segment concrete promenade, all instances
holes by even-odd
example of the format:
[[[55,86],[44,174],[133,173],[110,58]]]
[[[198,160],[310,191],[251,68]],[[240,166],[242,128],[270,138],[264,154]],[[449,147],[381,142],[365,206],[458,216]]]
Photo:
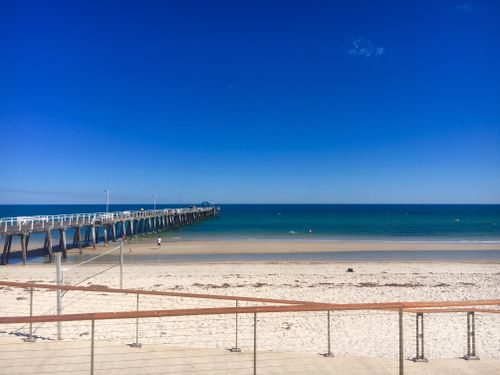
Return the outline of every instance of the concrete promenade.
[[[162,374],[215,375],[223,374],[240,375],[253,373],[253,352],[249,349],[237,354],[223,349],[200,349],[172,347],[160,345],[145,345],[141,348],[132,348],[123,344],[108,342],[97,342],[95,348],[95,374]],[[33,343],[22,342],[19,337],[1,337],[0,342],[0,360],[2,364],[1,373],[5,375],[24,374],[90,374],[90,357],[91,349],[90,342],[41,341]],[[366,375],[389,375],[398,373],[398,360],[385,358],[351,357],[340,357],[326,358],[318,354],[257,352],[257,374],[283,374]],[[478,361],[466,361],[462,359],[436,359],[426,363],[415,363],[411,361],[405,361],[405,375],[467,375],[500,374],[500,359],[482,359]]]

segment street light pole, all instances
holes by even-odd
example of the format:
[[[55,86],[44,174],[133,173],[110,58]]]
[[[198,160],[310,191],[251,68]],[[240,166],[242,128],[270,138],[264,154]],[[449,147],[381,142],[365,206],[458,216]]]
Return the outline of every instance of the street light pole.
[[[153,193],[153,200],[154,210],[156,210],[156,193]]]
[[[109,209],[109,191],[110,190],[106,189],[104,191],[106,195],[106,213],[108,213]]]

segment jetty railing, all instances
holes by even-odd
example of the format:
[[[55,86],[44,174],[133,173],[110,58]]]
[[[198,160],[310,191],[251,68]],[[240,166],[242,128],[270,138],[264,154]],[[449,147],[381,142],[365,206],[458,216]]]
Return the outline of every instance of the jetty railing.
[[[97,223],[103,224],[121,220],[139,219],[152,217],[160,215],[184,214],[205,212],[214,208],[198,207],[192,208],[172,208],[157,210],[124,211],[104,212],[63,214],[49,215],[23,216],[0,218],[0,234],[6,234],[25,230],[30,231],[38,230],[42,231],[47,228],[51,227],[55,229],[66,226],[89,225]]]
[[[374,332],[368,332],[366,337],[357,337],[355,343],[361,345],[370,340],[378,340],[379,345],[398,345],[390,350],[397,354],[398,360],[389,360],[384,364],[388,374],[405,374],[405,361],[414,348],[404,345],[415,331],[415,363],[432,359],[425,355],[423,317],[444,314],[463,316],[460,333],[450,332],[448,336],[463,338],[465,360],[479,359],[476,347],[476,320],[488,317],[500,317],[500,299],[465,301],[396,302],[378,303],[340,304],[235,296],[129,289],[9,282],[0,282],[1,287],[30,293],[29,310],[26,299],[16,299],[17,303],[26,305],[0,317],[0,331],[9,336],[22,336],[38,343],[32,344],[1,340],[0,357],[18,365],[2,367],[2,373],[13,374],[80,372],[93,374],[124,370],[128,373],[173,374],[244,374],[305,373],[334,373],[338,368],[337,361],[329,362],[316,354],[322,354],[325,358],[344,353],[339,345],[340,337],[332,337],[344,318],[352,324],[357,320],[368,319],[374,322]],[[76,310],[60,315],[36,315],[33,304],[37,293],[59,291],[82,291],[93,297],[90,303],[91,312]],[[63,323],[69,333],[64,342],[56,340],[56,323]],[[29,325],[44,323],[44,329],[37,332],[29,331]],[[488,320],[487,324],[497,324],[500,328],[500,320]],[[299,342],[300,350],[293,349],[292,342]],[[377,327],[377,323],[385,322],[385,328]],[[13,358],[25,361],[23,367]],[[110,306],[120,306],[112,312]],[[398,340],[388,340],[390,334]],[[31,312],[20,316],[19,311]]]

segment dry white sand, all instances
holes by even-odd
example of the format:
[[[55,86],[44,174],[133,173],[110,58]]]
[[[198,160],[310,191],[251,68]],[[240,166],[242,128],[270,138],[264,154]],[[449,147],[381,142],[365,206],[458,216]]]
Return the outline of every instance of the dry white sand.
[[[129,264],[125,266],[125,288],[138,288],[156,290],[279,298],[340,303],[485,299],[499,298],[500,294],[500,263],[417,263],[379,262],[375,263],[261,262],[257,263]],[[398,353],[398,318],[395,312],[332,312],[332,351],[338,355],[389,357],[394,358]],[[235,316],[186,317],[141,319],[139,341],[179,347],[226,348],[234,346]],[[260,314],[258,318],[258,350],[312,353],[321,353],[327,350],[326,312],[312,313]],[[426,356],[430,358],[455,358],[465,355],[466,339],[466,313],[426,314],[425,319]],[[64,296],[64,313],[133,310],[136,306],[136,295],[115,295],[107,293],[70,292]],[[482,357],[500,357],[500,314],[476,314],[477,352]],[[55,282],[55,265],[2,266],[1,280],[18,281]],[[205,306],[233,306],[234,302],[151,296],[141,298],[140,309],[166,309]],[[135,333],[135,320],[97,322],[96,328],[98,340],[113,342],[133,342]],[[0,288],[1,315],[23,315],[29,313],[28,293],[24,289]],[[65,282],[74,285],[110,265],[85,265],[65,273]],[[245,349],[253,346],[253,316],[239,315],[239,344]],[[35,314],[54,313],[56,300],[54,292],[35,291]],[[405,358],[413,357],[415,350],[415,315],[408,313],[405,317]],[[88,340],[89,322],[63,324],[64,339]],[[82,282],[81,285],[97,285],[118,286],[118,267]],[[55,337],[56,329],[54,323],[37,326],[36,335],[49,339]],[[29,327],[20,324],[0,328],[1,335],[24,334]],[[347,273],[346,268],[353,266],[355,273]]]

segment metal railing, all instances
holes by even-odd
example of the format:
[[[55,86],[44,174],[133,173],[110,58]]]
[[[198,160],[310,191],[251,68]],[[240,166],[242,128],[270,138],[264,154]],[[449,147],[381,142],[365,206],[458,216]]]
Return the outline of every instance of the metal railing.
[[[122,211],[106,212],[84,213],[61,214],[51,215],[24,216],[0,218],[0,233],[8,233],[9,228],[13,228],[29,230],[34,230],[40,227],[44,228],[49,227],[57,228],[63,226],[91,225],[97,222],[104,223],[123,220],[139,219],[152,217],[160,215],[186,214],[207,212],[217,208],[211,207],[196,207],[192,208],[171,208],[156,210]]]
[[[29,292],[29,315],[0,317],[0,327],[22,324],[30,330],[23,336],[52,346],[46,339],[52,336],[50,324],[73,324],[73,342],[78,348],[78,353],[66,358],[70,367],[79,363],[78,371],[91,374],[121,369],[130,371],[136,365],[138,373],[167,373],[190,374],[196,369],[196,373],[210,373],[206,366],[216,373],[232,373],[253,374],[274,373],[278,358],[282,366],[289,366],[289,372],[313,373],[318,364],[317,359],[303,358],[298,354],[269,352],[275,350],[268,337],[275,334],[276,322],[288,322],[292,325],[282,327],[286,340],[304,340],[304,335],[313,336],[316,353],[322,349],[323,357],[331,357],[336,353],[332,346],[332,319],[338,320],[342,315],[354,319],[372,319],[378,316],[382,319],[391,321],[390,329],[398,339],[398,360],[391,363],[389,373],[403,375],[405,371],[405,338],[408,334],[404,327],[412,324],[410,319],[415,313],[416,350],[414,360],[419,362],[428,360],[424,350],[423,316],[438,314],[464,314],[463,331],[466,335],[465,360],[477,359],[475,321],[478,316],[500,315],[500,299],[464,301],[440,301],[345,304],[272,299],[266,298],[110,288],[99,286],[86,287],[82,286],[11,282],[0,281],[0,286]],[[34,315],[34,295],[45,291],[60,292],[76,291],[94,296],[92,312],[75,312],[57,315]],[[116,298],[126,298],[131,308],[125,311],[109,311]],[[32,328],[35,323],[47,324],[43,335],[35,335]],[[141,359],[151,366],[147,372],[133,358],[142,355]],[[298,318],[305,326],[299,330],[291,327]],[[119,343],[128,340],[130,348],[143,348],[136,353]],[[194,307],[185,306],[185,299],[198,301]],[[183,300],[177,309],[173,298]],[[303,361],[311,361],[311,368],[304,367]],[[220,341],[229,352],[220,351]],[[203,301],[219,304],[203,306]],[[49,367],[53,373],[58,372],[57,367]],[[103,309],[97,309],[101,300]],[[82,346],[84,340],[91,341]]]

